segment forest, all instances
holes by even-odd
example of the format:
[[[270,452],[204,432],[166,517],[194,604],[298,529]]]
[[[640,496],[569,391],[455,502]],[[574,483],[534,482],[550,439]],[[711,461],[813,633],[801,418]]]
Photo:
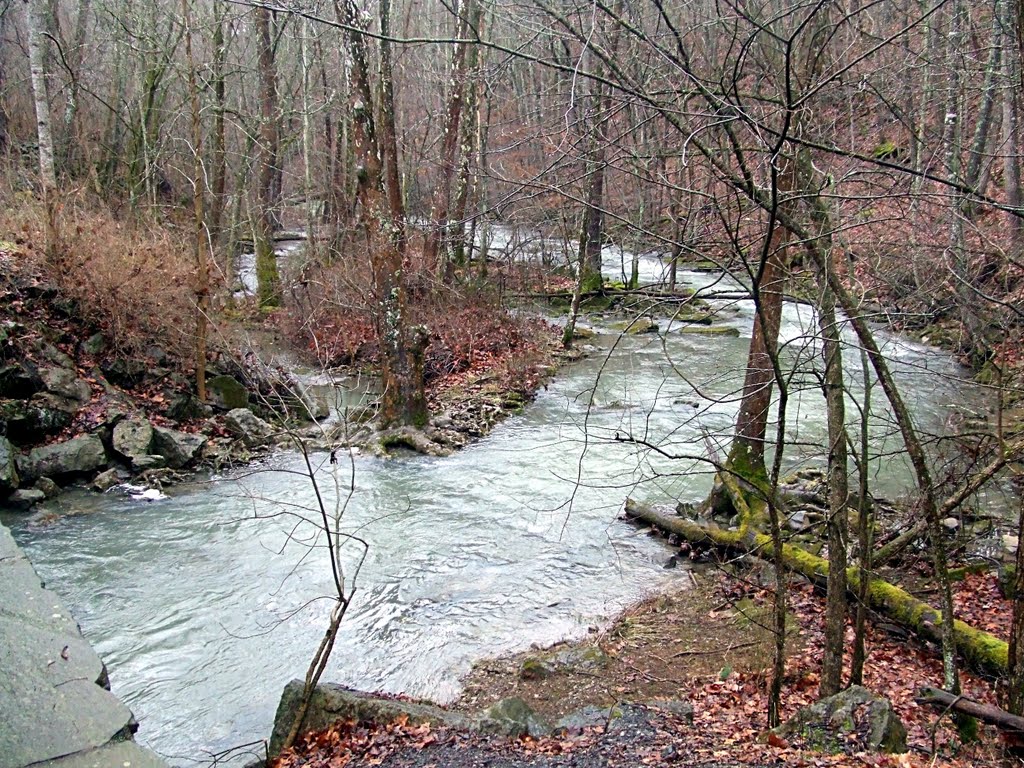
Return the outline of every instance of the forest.
[[[729,747],[729,760],[812,764],[815,739],[784,724],[800,705],[879,685],[879,668],[906,670],[888,694],[911,731],[911,758],[967,765],[1019,759],[1024,718],[1024,503],[1024,205],[1021,186],[1024,7],[1016,0],[438,0],[11,0],[0,4],[0,424],[0,506],[26,511],[77,482],[186,482],[167,470],[236,468],[286,449],[313,499],[299,516],[330,569],[328,626],[278,744],[278,765],[407,765],[408,753],[440,748],[439,765],[493,748],[410,721],[311,725],[309,716],[350,608],[360,611],[355,583],[374,538],[345,530],[342,519],[365,468],[360,452],[397,463],[449,457],[527,411],[584,358],[597,360],[574,422],[575,487],[600,488],[627,521],[671,543],[673,558],[714,581],[710,603],[754,601],[757,654],[714,656],[712,682],[688,690],[709,708],[705,734],[729,745],[730,719],[749,724],[752,753]],[[660,353],[657,390],[687,393],[640,403],[600,400],[620,345],[631,355]],[[588,765],[598,726],[586,725],[581,746],[528,730],[513,764]],[[358,380],[370,395],[354,409],[313,404],[298,369],[331,383]],[[513,656],[507,674],[542,699],[556,689],[562,663]],[[653,764],[723,758],[706,740],[660,742],[664,723],[642,752]],[[830,764],[917,765],[873,753],[861,728]],[[609,446],[634,474],[584,470],[590,443]],[[665,655],[691,663],[708,652],[675,637]],[[638,744],[619,739],[611,765],[640,764]],[[86,439],[99,456],[84,463],[59,447]],[[630,641],[602,629],[601,657]],[[490,684],[474,670],[466,687],[485,701]],[[896,492],[880,478],[898,464],[906,483]],[[703,478],[699,495],[672,484],[687,474]],[[639,673],[651,686],[674,665],[666,663]],[[644,602],[631,620],[640,625],[662,610]],[[556,537],[573,526],[574,489]],[[613,405],[627,414],[609,426],[599,409]],[[933,373],[920,350],[942,357],[945,373]],[[820,411],[820,434],[799,424]],[[898,340],[916,345],[908,364]],[[323,471],[335,472],[332,503]]]

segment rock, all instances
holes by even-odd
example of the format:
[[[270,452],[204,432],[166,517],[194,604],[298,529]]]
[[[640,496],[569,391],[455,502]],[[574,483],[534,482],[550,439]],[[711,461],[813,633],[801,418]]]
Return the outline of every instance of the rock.
[[[145,377],[148,367],[141,361],[117,357],[112,360],[101,363],[100,368],[103,374],[110,382],[123,387],[130,387],[138,385]]]
[[[87,339],[81,342],[79,346],[80,352],[93,357],[97,357],[105,351],[106,347],[106,342],[102,333],[95,333]]]
[[[549,735],[552,731],[551,726],[528,706],[521,698],[512,697],[501,700],[486,710],[477,721],[477,727],[481,732],[515,738],[528,735],[534,738],[539,738]]]
[[[225,426],[234,436],[238,437],[248,446],[255,446],[266,442],[274,432],[273,428],[246,408],[235,408],[227,413],[224,418]]]
[[[788,517],[787,523],[788,527],[793,531],[798,533],[803,532],[812,526],[813,522],[812,517],[806,510],[798,510]]]
[[[324,729],[338,720],[349,719],[385,723],[404,716],[410,724],[427,723],[455,728],[467,728],[472,724],[466,717],[443,709],[434,705],[379,697],[334,684],[319,684],[315,690],[303,721],[302,731]],[[281,746],[292,725],[298,710],[303,689],[302,681],[294,680],[287,684],[282,694],[275,717],[268,755],[272,758],[280,752]]]
[[[942,527],[948,532],[956,534],[960,527],[960,520],[955,517],[946,517],[941,522]]]
[[[162,427],[154,426],[152,448],[153,452],[165,458],[168,466],[174,469],[183,467],[200,458],[206,442],[206,437],[200,434],[192,434]]]
[[[167,416],[175,421],[180,422],[209,417],[213,410],[189,393],[177,393],[169,396],[168,402]]]
[[[25,510],[36,504],[46,500],[46,495],[43,491],[32,488],[15,490],[6,500],[6,504],[11,507],[17,509]]]
[[[167,466],[167,461],[165,456],[153,454],[144,456],[134,457],[132,461],[132,468],[137,471],[142,472],[154,469],[161,469]]]
[[[907,752],[906,731],[893,709],[890,701],[860,686],[853,686],[846,690],[801,709],[775,732],[783,737],[801,737],[811,748],[830,753],[839,753],[855,747],[857,751],[866,750],[893,753]]]
[[[145,356],[150,363],[155,366],[165,366],[168,361],[167,353],[164,349],[156,345],[149,345],[145,351]]]
[[[569,713],[558,720],[555,724],[553,731],[558,734],[578,735],[588,728],[606,727],[612,717],[614,708],[603,708],[595,706],[587,706]]]
[[[44,383],[36,367],[30,361],[21,361],[0,366],[0,397],[23,399],[27,399],[44,388]]]
[[[16,465],[16,451],[6,437],[0,436],[0,496],[7,494],[18,489],[20,481]]]
[[[53,498],[60,494],[61,488],[55,481],[48,477],[39,477],[33,485],[34,490],[42,491],[46,499]]]
[[[42,476],[65,477],[86,474],[104,466],[107,460],[103,444],[99,436],[90,434],[73,438],[69,440],[34,449],[26,456],[19,460],[18,468],[23,480],[32,481]]]
[[[92,394],[90,386],[83,380],[78,378],[72,369],[55,367],[43,369],[40,373],[47,391],[72,401],[78,405],[83,405],[91,399]]]
[[[216,407],[225,410],[231,410],[248,407],[249,395],[244,386],[231,376],[222,375],[209,378],[206,383],[208,400]]]
[[[71,423],[72,414],[63,410],[50,407],[34,401],[9,400],[0,402],[0,422],[4,423],[7,437],[11,442],[21,445],[28,445],[40,442],[48,436],[57,433]]]
[[[520,667],[519,674],[520,679],[525,680],[536,680],[545,679],[553,675],[555,672],[554,668],[543,660],[537,657],[528,657],[522,663]]]
[[[667,699],[663,700],[658,699],[648,701],[647,705],[660,709],[671,714],[685,723],[692,725],[694,718],[694,707],[690,702],[680,699]]]
[[[95,477],[91,483],[91,487],[98,492],[103,492],[121,483],[120,472],[117,468],[111,468],[102,472]]]
[[[610,324],[613,329],[622,331],[627,334],[632,335],[637,335],[649,333],[657,333],[659,329],[658,324],[650,318],[646,317],[641,317],[631,321],[624,321]]]
[[[44,358],[55,366],[66,369],[73,369],[75,365],[71,357],[55,346],[51,344],[44,344],[40,350]]]
[[[1007,554],[1012,555],[1016,554],[1019,544],[1019,540],[1018,536],[1011,534],[1002,534],[1001,541],[1002,545]]]
[[[136,416],[118,422],[113,428],[112,443],[114,450],[123,457],[133,462],[137,459],[150,454],[154,438],[153,428],[146,418],[140,416]]]

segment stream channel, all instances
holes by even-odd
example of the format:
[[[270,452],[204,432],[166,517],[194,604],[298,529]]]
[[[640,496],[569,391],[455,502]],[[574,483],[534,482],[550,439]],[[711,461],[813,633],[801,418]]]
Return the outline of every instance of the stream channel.
[[[658,502],[704,498],[712,481],[706,465],[685,459],[672,461],[614,439],[629,433],[676,454],[724,454],[737,406],[735,394],[742,379],[754,310],[746,301],[721,306],[739,336],[683,334],[662,324],[662,334],[621,335],[596,322],[590,357],[566,367],[524,411],[499,425],[492,434],[446,459],[407,455],[387,461],[363,455],[330,468],[324,455],[313,455],[324,488],[335,470],[344,487],[353,468],[356,488],[342,526],[370,543],[354,602],[323,680],[447,702],[459,693],[459,679],[475,659],[585,635],[646,593],[686,583],[685,572],[663,568],[670,547],[616,520],[627,494]],[[287,680],[302,676],[326,624],[327,603],[313,598],[330,593],[330,572],[324,554],[288,540],[295,519],[275,512],[313,512],[313,493],[298,454],[286,452],[247,470],[177,486],[158,502],[136,501],[122,492],[65,494],[46,508],[57,517],[2,515],[47,585],[62,596],[109,669],[113,688],[142,723],[136,738],[180,765],[239,744],[268,737],[279,694]],[[955,406],[982,408],[981,391],[959,378],[964,372],[939,351],[884,335],[886,347],[922,430],[940,433]],[[819,465],[826,418],[820,392],[810,380],[790,399],[788,467]],[[813,312],[807,307],[787,304],[782,330],[789,362],[808,357],[814,342]],[[894,496],[911,485],[905,463],[897,454],[876,461],[876,490]],[[875,447],[882,455],[897,448],[876,391]],[[683,272],[681,282],[692,287],[737,288],[717,275]],[[661,278],[661,260],[641,258],[641,280]],[[855,349],[846,349],[853,389],[859,377]],[[619,274],[619,252],[608,251],[608,271]],[[357,551],[350,548],[349,574]]]

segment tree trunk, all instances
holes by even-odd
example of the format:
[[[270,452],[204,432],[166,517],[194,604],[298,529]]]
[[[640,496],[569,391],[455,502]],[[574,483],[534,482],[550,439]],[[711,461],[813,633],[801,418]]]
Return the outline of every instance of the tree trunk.
[[[79,106],[81,89],[79,80],[83,61],[83,53],[86,42],[87,25],[91,10],[91,0],[80,0],[75,28],[74,37],[66,58],[66,65],[69,71],[70,80],[63,118],[59,167],[67,174],[73,175],[76,159],[75,154],[77,142],[76,121]]]
[[[444,241],[449,229],[449,212],[454,182],[459,171],[461,124],[469,87],[468,76],[473,63],[469,55],[469,44],[464,41],[478,28],[483,6],[478,0],[466,0],[465,6],[461,8],[457,36],[461,42],[456,43],[450,69],[451,90],[446,107],[443,122],[443,132],[440,162],[440,179],[433,196],[429,225],[424,248],[424,262],[429,266],[436,266],[439,275],[444,281],[450,278],[452,269],[450,244]]]
[[[626,505],[626,515],[695,543],[710,545],[769,559],[775,559],[771,536],[751,531],[730,531],[701,525],[685,518],[662,512],[628,498]],[[868,605],[874,610],[931,642],[942,643],[946,625],[940,612],[897,586],[881,580],[868,578]],[[1002,676],[1008,672],[1008,644],[986,632],[974,628],[956,619],[950,628],[956,650],[970,666],[981,673]],[[781,560],[786,567],[819,586],[827,584],[828,564],[826,560],[797,547],[787,544],[782,547]],[[860,571],[851,566],[847,571],[848,584],[855,589],[860,584]]]
[[[58,236],[56,212],[56,179],[47,76],[45,69],[45,39],[42,0],[24,0],[28,35],[31,82],[36,118],[41,194],[45,209],[46,242],[45,246],[47,259],[53,264],[57,260]]]
[[[272,211],[275,201],[274,193],[278,140],[278,116],[276,74],[271,27],[271,10],[260,5],[255,10],[258,50],[259,87],[261,119],[257,153],[258,159],[256,209],[254,232],[258,303],[262,307],[274,307],[280,304],[280,282],[273,243],[274,215]]]
[[[188,0],[182,0],[182,16],[185,27],[185,39],[188,83],[191,113],[193,165],[193,209],[195,233],[195,252],[196,336],[195,345],[196,387],[199,400],[205,402],[206,394],[207,331],[209,307],[209,278],[208,233],[206,228],[204,199],[205,195],[205,179],[203,171],[203,140],[199,91],[192,45],[193,39],[192,29],[193,17]]]

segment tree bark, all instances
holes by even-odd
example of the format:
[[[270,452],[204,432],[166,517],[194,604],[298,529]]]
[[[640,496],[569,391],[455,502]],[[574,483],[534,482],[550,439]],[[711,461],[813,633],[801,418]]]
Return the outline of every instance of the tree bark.
[[[626,515],[691,542],[710,545],[767,559],[776,559],[770,536],[750,530],[730,531],[703,526],[685,518],[660,511],[628,498],[625,509]],[[940,611],[919,600],[901,588],[883,580],[868,578],[868,605],[874,610],[931,642],[942,643],[946,625]],[[1008,668],[1008,643],[956,619],[950,628],[956,650],[971,667],[984,674],[1004,676]],[[797,547],[787,544],[782,547],[781,560],[786,567],[819,586],[827,585],[828,564],[826,560]],[[847,571],[847,579],[852,591],[860,584],[860,570],[851,566]]]
[[[56,180],[47,74],[45,70],[46,46],[42,0],[24,0],[28,34],[31,83],[35,111],[41,193],[45,211],[46,242],[45,246],[47,259],[52,263],[56,261],[58,246],[58,236],[56,214]]]
[[[271,11],[262,5],[255,9],[258,50],[260,113],[260,135],[257,147],[258,160],[256,209],[254,233],[258,302],[261,307],[273,307],[280,304],[280,283],[273,241],[274,215],[272,211],[275,201],[274,191],[278,146],[278,112],[276,74],[271,26]]]

